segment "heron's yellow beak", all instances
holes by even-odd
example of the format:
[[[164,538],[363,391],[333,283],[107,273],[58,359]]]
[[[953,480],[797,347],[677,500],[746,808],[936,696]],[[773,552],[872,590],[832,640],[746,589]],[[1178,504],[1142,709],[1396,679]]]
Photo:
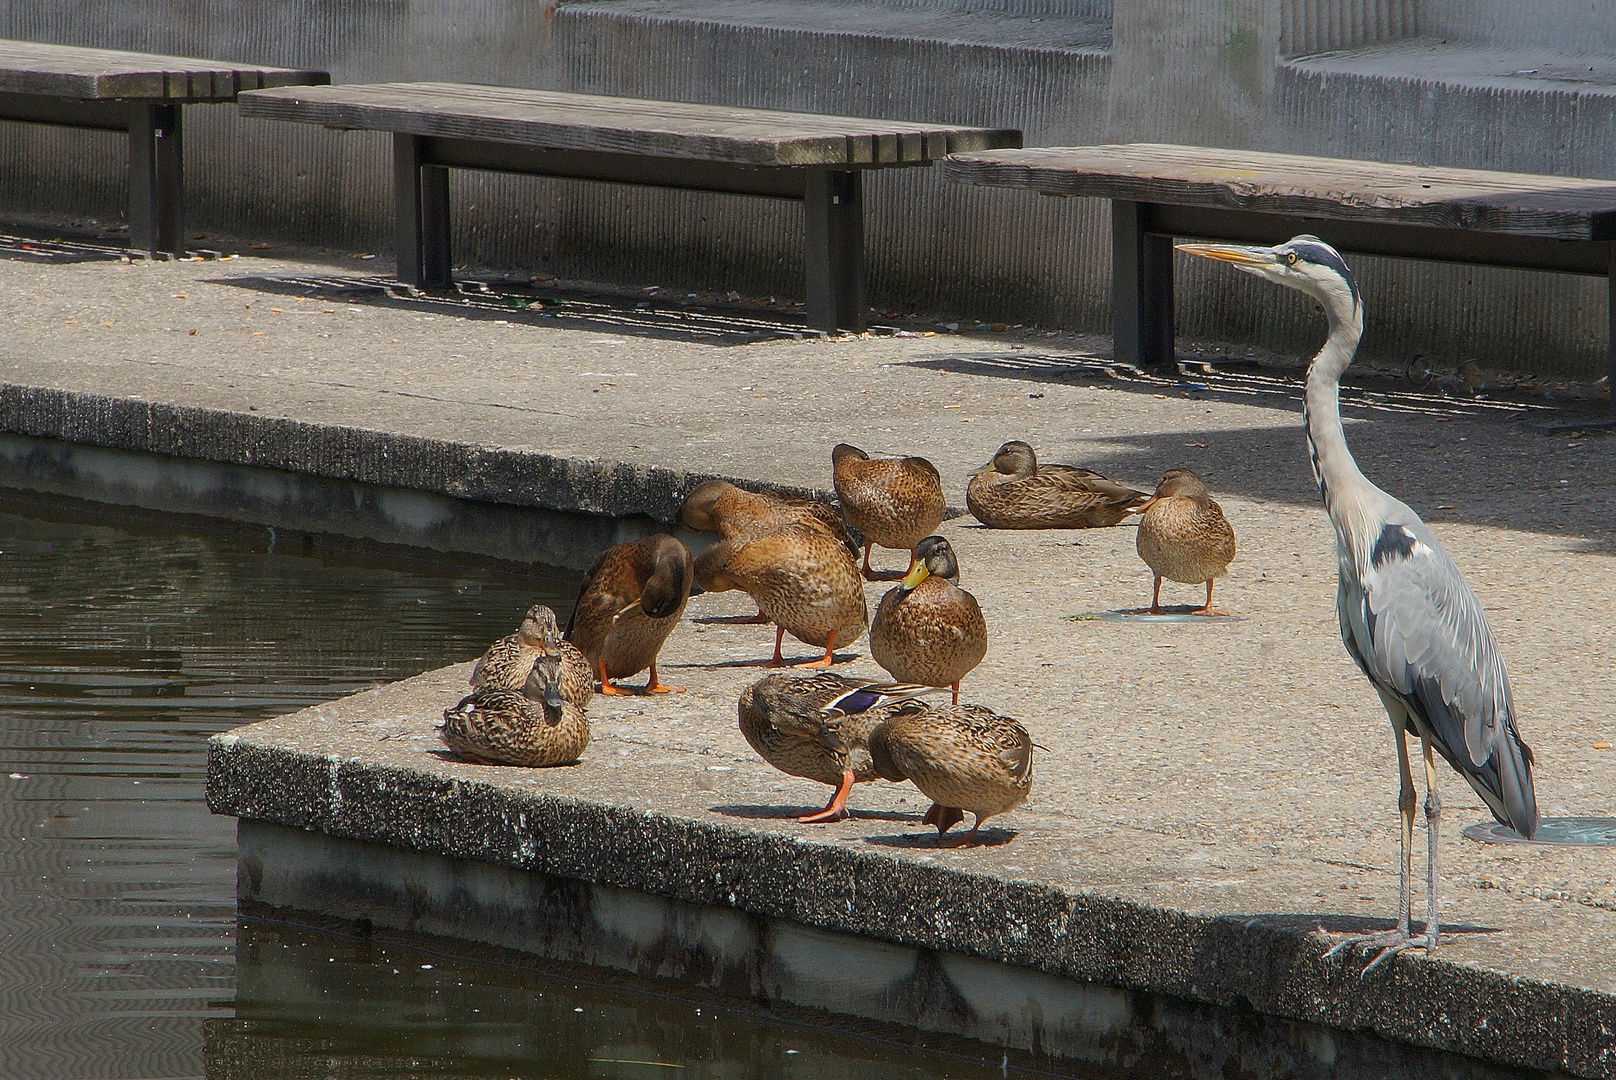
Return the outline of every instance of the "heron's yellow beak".
[[[900,588],[906,591],[912,591],[929,576],[929,572],[924,562],[917,562],[907,575],[900,580]]]
[[[1260,268],[1273,265],[1276,259],[1272,248],[1219,244],[1176,244],[1176,249],[1192,255],[1227,262],[1242,267]]]

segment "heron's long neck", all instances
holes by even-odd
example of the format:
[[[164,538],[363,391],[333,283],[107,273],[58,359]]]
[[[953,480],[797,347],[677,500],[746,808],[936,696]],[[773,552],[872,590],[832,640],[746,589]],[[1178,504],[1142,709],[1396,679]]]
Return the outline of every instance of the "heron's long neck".
[[[1362,333],[1361,308],[1346,317],[1331,316],[1329,338],[1309,367],[1306,385],[1304,421],[1312,469],[1327,511],[1344,541],[1369,509],[1368,502],[1381,493],[1362,475],[1346,443],[1338,402],[1340,377],[1352,361]]]

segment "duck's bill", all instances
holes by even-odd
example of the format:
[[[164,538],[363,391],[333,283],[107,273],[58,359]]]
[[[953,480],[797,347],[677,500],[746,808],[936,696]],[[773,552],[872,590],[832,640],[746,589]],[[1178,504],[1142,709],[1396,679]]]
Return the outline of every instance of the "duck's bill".
[[[984,474],[995,470],[995,465],[992,460],[983,465],[970,471],[969,475],[974,476]]]
[[[1271,266],[1278,260],[1274,249],[1266,247],[1219,244],[1178,244],[1175,249],[1191,255],[1227,262],[1243,268],[1259,268]]]
[[[913,568],[900,580],[899,587],[905,590],[913,590],[929,576],[929,571],[924,562],[917,562]]]

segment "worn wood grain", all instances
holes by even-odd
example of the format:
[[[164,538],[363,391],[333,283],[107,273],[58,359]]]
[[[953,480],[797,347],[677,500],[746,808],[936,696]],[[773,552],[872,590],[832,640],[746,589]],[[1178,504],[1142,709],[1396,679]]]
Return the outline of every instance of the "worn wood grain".
[[[93,100],[138,100],[180,102],[233,102],[240,91],[275,86],[328,84],[327,72],[228,63],[220,61],[0,39],[0,94],[20,94]]]
[[[1144,143],[971,153],[952,156],[940,166],[946,179],[968,184],[1024,188],[1044,193],[1336,220],[1390,223],[1567,240],[1616,240],[1616,181],[1396,164]]]
[[[951,153],[1020,146],[1021,136],[1017,130],[962,127],[450,83],[398,83],[262,90],[240,96],[242,115],[352,129],[524,144],[534,146],[769,166],[848,166],[921,164]]]

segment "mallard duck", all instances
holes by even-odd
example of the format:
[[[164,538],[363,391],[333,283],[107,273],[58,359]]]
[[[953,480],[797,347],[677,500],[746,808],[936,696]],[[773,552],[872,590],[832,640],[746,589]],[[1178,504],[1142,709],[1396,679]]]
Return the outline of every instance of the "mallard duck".
[[[559,652],[562,636],[554,611],[546,605],[536,604],[529,609],[517,631],[493,643],[474,666],[469,679],[470,685],[474,690],[485,686],[521,692],[538,655]]]
[[[590,729],[583,709],[563,692],[565,662],[560,654],[538,656],[533,665],[529,687],[534,696],[486,683],[443,714],[440,735],[444,743],[461,758],[474,763],[545,767],[577,761],[590,741]]]
[[[565,633],[566,639],[576,645],[599,678],[602,696],[629,693],[613,685],[611,679],[631,676],[650,667],[645,693],[652,694],[684,689],[659,683],[656,666],[659,650],[683,614],[693,582],[693,560],[684,542],[666,534],[655,534],[642,540],[616,545],[599,554],[587,571]]]
[[[837,511],[824,503],[764,492],[750,492],[722,479],[702,483],[686,497],[680,512],[681,523],[691,531],[717,533],[721,540],[750,540],[782,525],[804,523],[822,527],[846,547],[856,559],[859,551]],[[731,623],[768,624],[769,618],[760,610],[755,616],[728,618]]]
[[[1090,470],[1063,464],[1040,464],[1032,447],[1023,441],[1010,441],[1001,446],[991,462],[974,471],[967,487],[967,508],[983,524],[993,528],[1022,529],[1106,527],[1117,524],[1151,496],[1116,483]]]
[[[934,689],[926,686],[865,682],[827,672],[797,677],[783,673],[766,676],[742,692],[738,705],[739,727],[747,742],[772,766],[790,775],[814,780],[836,789],[826,807],[799,820],[811,823],[837,820],[847,815],[845,803],[853,784],[875,778],[866,742],[869,730],[888,716],[892,708]]]
[[[833,484],[847,521],[864,536],[862,573],[868,581],[877,577],[869,564],[873,545],[910,552],[910,571],[915,567],[915,545],[940,525],[947,510],[939,473],[931,461],[918,457],[871,459],[865,451],[844,442],[832,448]]]
[[[951,546],[941,535],[923,538],[916,547],[918,560],[902,581],[882,598],[869,629],[871,657],[897,680],[952,688],[954,704],[958,702],[960,680],[983,660],[988,645],[984,615],[972,594],[958,587],[959,569]]]
[[[953,825],[963,821],[963,810],[976,816],[972,830],[958,844],[971,845],[985,819],[1006,812],[1025,801],[1031,789],[1034,745],[1022,723],[983,706],[972,704],[933,707],[924,703],[911,703],[918,706],[893,710],[889,717],[868,731],[867,740],[874,773],[891,781],[911,780],[933,803],[922,821],[937,826],[939,842]]]
[[[777,625],[775,652],[767,666],[782,666],[781,643],[786,632],[811,645],[825,647],[825,657],[798,666],[828,666],[835,663],[834,650],[837,644],[848,645],[859,639],[869,621],[862,580],[856,564],[845,548],[822,529],[801,522],[778,527],[749,540],[722,540],[705,550],[694,562],[696,582],[706,591],[744,590],[755,600],[763,614]]]
[[[1193,613],[1207,616],[1226,614],[1211,607],[1214,579],[1224,575],[1236,554],[1236,537],[1219,504],[1213,500],[1203,483],[1188,469],[1173,469],[1163,474],[1152,497],[1144,504],[1136,542],[1137,553],[1155,574],[1152,606],[1137,613],[1161,614],[1159,595],[1163,577],[1182,583],[1206,585],[1206,605]]]
[[[837,510],[825,503],[770,493],[750,492],[726,481],[714,480],[701,484],[687,496],[680,510],[680,522],[692,531],[717,533],[721,539],[748,539],[782,525],[800,522],[816,523],[845,545],[855,557],[859,552]]]

